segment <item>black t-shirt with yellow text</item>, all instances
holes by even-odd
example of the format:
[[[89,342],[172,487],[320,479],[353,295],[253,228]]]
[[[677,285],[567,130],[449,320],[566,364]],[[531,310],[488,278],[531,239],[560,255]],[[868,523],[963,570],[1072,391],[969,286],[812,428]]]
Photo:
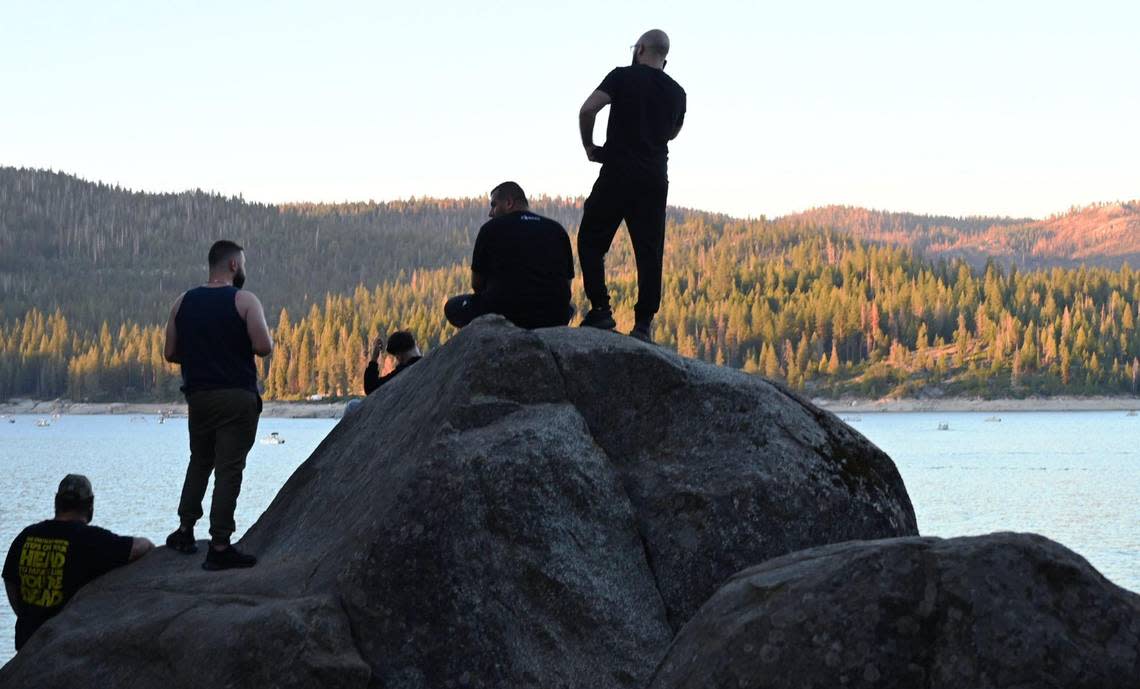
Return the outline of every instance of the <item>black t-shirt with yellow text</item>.
[[[59,612],[81,587],[99,576],[128,562],[133,542],[131,537],[119,536],[107,530],[79,522],[47,520],[25,528],[11,544],[3,569],[3,580],[15,584],[19,592],[14,646],[19,650],[37,628]]]

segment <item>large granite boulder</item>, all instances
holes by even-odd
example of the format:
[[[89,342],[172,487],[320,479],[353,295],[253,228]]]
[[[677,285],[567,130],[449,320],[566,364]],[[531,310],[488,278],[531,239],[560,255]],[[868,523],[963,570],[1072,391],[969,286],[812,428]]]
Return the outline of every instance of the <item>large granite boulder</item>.
[[[1075,553],[1043,537],[1030,534],[997,533],[989,536],[947,539],[907,538],[829,545],[797,552],[748,569],[731,578],[681,630],[651,685],[652,689],[716,688],[749,689],[917,688],[1134,689],[1140,686],[1140,596],[1113,585]]]
[[[252,570],[210,573],[199,570],[199,561],[161,549],[89,586],[0,673],[4,686],[125,687],[273,686],[278,687],[643,687],[677,631],[726,578],[744,567],[801,548],[841,541],[916,534],[914,514],[897,471],[887,456],[831,415],[762,379],[700,363],[613,333],[564,328],[526,332],[490,316],[475,323],[373,395],[339,424],[291,478],[240,544],[261,558]]]

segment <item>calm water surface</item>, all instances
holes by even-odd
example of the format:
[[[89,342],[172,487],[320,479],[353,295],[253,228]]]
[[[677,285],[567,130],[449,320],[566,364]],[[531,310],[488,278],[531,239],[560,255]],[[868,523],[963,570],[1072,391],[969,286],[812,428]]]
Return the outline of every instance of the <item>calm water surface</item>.
[[[848,416],[847,421],[893,457],[905,482],[923,535],[948,537],[1004,530],[1038,532],[1075,550],[1118,585],[1140,592],[1140,419],[1121,412],[1001,413],[999,422],[979,413],[903,413]],[[96,524],[122,534],[145,536],[160,544],[177,523],[176,508],[188,456],[186,420],[177,418],[158,425],[156,417],[98,416],[64,416],[47,428],[36,428],[36,417],[20,416],[14,425],[0,418],[0,554],[24,526],[51,516],[55,486],[65,473],[84,473],[92,480],[96,495]],[[283,445],[256,444],[249,456],[236,518],[239,537],[267,507],[279,488],[335,425],[337,420],[261,419],[259,438],[275,430],[287,441]],[[0,606],[0,664],[11,658],[14,618],[5,601]],[[198,536],[207,537],[208,518],[199,523]]]

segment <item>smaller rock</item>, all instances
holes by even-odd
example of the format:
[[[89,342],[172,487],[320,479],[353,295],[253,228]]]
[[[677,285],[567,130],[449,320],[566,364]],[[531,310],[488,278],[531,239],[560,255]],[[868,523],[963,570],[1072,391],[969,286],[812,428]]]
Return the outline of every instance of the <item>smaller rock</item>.
[[[965,539],[905,538],[840,543],[791,553],[738,573],[707,601],[679,633],[650,685],[652,689],[727,687],[745,689],[924,688],[1052,687],[1068,689],[1136,689],[1140,684],[1140,596],[1113,585],[1077,554],[1043,537],[1031,534],[1001,533]],[[798,623],[790,627],[783,623],[794,617]]]

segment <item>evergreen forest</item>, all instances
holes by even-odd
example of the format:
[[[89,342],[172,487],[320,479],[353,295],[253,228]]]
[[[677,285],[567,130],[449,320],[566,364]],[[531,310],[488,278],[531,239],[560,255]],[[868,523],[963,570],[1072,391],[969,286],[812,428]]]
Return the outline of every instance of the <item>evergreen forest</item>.
[[[92,401],[177,401],[179,370],[163,361],[163,327],[169,306],[181,291],[205,280],[205,253],[212,241],[226,236],[246,246],[250,289],[262,299],[274,331],[276,352],[258,363],[269,400],[361,395],[366,346],[380,333],[409,328],[428,352],[456,333],[441,315],[444,299],[467,289],[471,245],[487,211],[484,199],[423,199],[384,203],[264,205],[202,192],[150,195],[43,171],[0,168],[0,397]],[[653,332],[658,343],[679,353],[769,377],[811,396],[950,396],[1019,397],[1031,395],[1137,394],[1140,377],[1140,277],[1129,267],[1049,267],[1024,270],[1008,264],[928,257],[912,247],[794,220],[736,219],[717,214],[673,208],[668,221],[663,305]],[[636,285],[632,251],[623,232],[606,260],[619,328],[630,328]],[[534,199],[534,210],[559,220],[574,235],[581,199]],[[585,311],[580,279],[575,281],[575,307]]]

